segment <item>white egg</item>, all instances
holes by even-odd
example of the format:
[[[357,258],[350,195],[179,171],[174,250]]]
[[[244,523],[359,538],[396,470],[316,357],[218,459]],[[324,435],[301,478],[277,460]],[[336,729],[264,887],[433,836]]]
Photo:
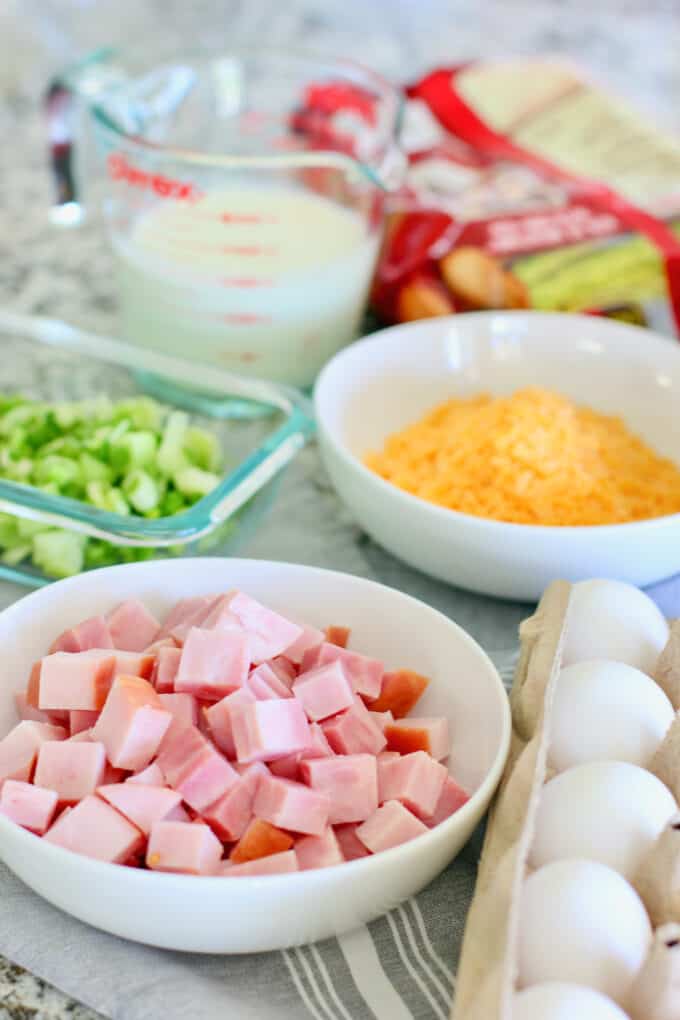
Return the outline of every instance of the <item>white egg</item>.
[[[550,780],[541,791],[530,855],[530,866],[538,868],[553,861],[569,858],[579,858],[601,862],[631,880],[644,855],[654,843],[670,818],[678,809],[675,799],[668,789],[656,776],[637,766],[622,762],[604,761],[576,766]]]
[[[556,685],[551,720],[549,762],[559,772],[576,765],[597,760],[617,760],[647,767],[674,719],[674,710],[667,696],[648,675],[624,663],[605,660],[589,660],[562,668]]]
[[[588,986],[623,1004],[648,950],[651,939],[651,928],[648,916],[638,894],[618,873],[596,862],[572,859],[554,862],[539,869],[527,878],[521,891],[518,956],[518,983],[521,988],[544,982],[570,982]]]
[[[592,989],[574,984],[559,982],[550,982],[530,987],[514,996],[512,1011],[512,1020],[631,1020],[620,1007],[609,998]]]
[[[572,588],[568,623],[564,644],[562,662],[567,665],[589,659],[610,659],[626,663],[648,673],[652,673],[659,655],[668,639],[669,631],[668,624],[661,612],[648,596],[638,589],[622,582],[606,580],[591,580],[577,583]]]

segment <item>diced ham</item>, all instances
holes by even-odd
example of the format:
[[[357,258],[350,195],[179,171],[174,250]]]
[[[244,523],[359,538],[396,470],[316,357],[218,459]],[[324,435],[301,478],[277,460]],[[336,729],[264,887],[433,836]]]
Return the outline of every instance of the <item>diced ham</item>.
[[[368,753],[375,755],[385,748],[387,741],[381,729],[372,717],[360,697],[355,697],[351,707],[338,715],[322,723],[322,729],[332,749],[338,754]]]
[[[379,695],[370,704],[370,708],[374,711],[391,711],[396,719],[403,718],[410,712],[422,695],[429,683],[429,679],[409,669],[401,669],[396,671],[385,673]]]
[[[300,773],[304,781],[313,789],[326,795],[329,800],[329,823],[334,824],[365,821],[378,807],[378,786],[376,758],[368,753],[304,761],[300,765]]]
[[[236,752],[232,729],[232,722],[233,712],[245,704],[252,703],[256,700],[255,696],[247,686],[235,691],[203,711],[212,737],[218,748],[230,758],[235,758]]]
[[[377,809],[367,820],[357,827],[355,833],[357,837],[373,854],[404,843],[428,831],[427,827],[399,801],[390,800]]]
[[[451,740],[448,720],[443,717],[410,717],[390,723],[385,727],[384,731],[388,744],[388,749],[397,751],[403,755],[420,750],[424,751],[432,756],[436,760],[444,759],[450,754],[451,746]]]
[[[325,734],[320,724],[315,722],[310,724],[311,744],[300,755],[301,760],[308,760],[316,758],[325,758],[334,757],[335,753],[331,747]]]
[[[159,698],[161,703],[164,708],[171,712],[173,716],[181,721],[189,724],[196,725],[198,721],[198,705],[197,700],[192,694],[186,693],[160,693]]]
[[[257,700],[266,700],[291,698],[293,696],[290,687],[281,680],[269,664],[263,663],[251,671],[247,679],[246,685],[253,693]]]
[[[107,760],[103,777],[101,781],[101,785],[111,785],[121,783],[127,778],[126,774],[127,770],[113,767]]]
[[[351,707],[354,700],[353,691],[343,665],[338,660],[329,664],[299,675],[294,682],[292,690],[294,695],[301,703],[309,720],[314,723],[328,718]]]
[[[90,618],[82,622],[75,627],[65,631],[54,641],[49,650],[50,654],[60,651],[74,653],[94,649],[110,649],[114,647],[113,641],[109,627],[106,621],[102,616],[98,615]]]
[[[309,870],[317,868],[331,866],[343,863],[345,859],[333,828],[329,826],[319,836],[305,836],[296,840],[294,848],[300,870]]]
[[[325,640],[329,643],[345,649],[348,643],[351,631],[348,627],[333,625],[326,627],[325,636]]]
[[[430,815],[422,818],[426,825],[431,829],[452,815],[470,799],[465,790],[457,784],[453,778],[449,776],[445,782],[434,812]]]
[[[159,694],[174,692],[174,686],[180,663],[182,652],[181,648],[174,646],[172,647],[164,647],[159,650],[152,679],[155,688]]]
[[[194,817],[193,813],[190,815],[181,803],[168,813],[164,820],[167,821],[176,821],[188,823],[194,821]]]
[[[270,763],[269,767],[272,774],[279,777],[297,781],[301,778],[299,768],[302,756],[300,752],[278,759]]]
[[[387,725],[395,721],[391,711],[381,712],[377,712],[373,710],[368,710],[371,716],[380,727],[384,733]]]
[[[144,839],[140,831],[118,812],[97,796],[91,795],[86,797],[70,810],[61,814],[43,838],[47,841],[77,853],[110,863],[124,863],[142,849]]]
[[[253,818],[238,842],[230,852],[230,860],[235,864],[241,864],[274,854],[287,851],[293,846],[293,837],[288,833],[282,831],[267,821],[257,818]]]
[[[157,641],[172,636],[173,631],[188,621],[193,621],[202,612],[204,618],[218,597],[216,594],[209,596],[198,596],[182,599],[173,607],[167,615],[157,636]]]
[[[151,830],[146,857],[147,866],[153,870],[181,873],[210,875],[216,873],[222,854],[222,845],[206,824],[191,822],[158,821]]]
[[[344,857],[347,861],[369,856],[370,852],[362,842],[356,837],[356,829],[359,823],[348,823],[334,826],[336,837],[342,853]]]
[[[71,653],[57,652],[42,659],[39,680],[39,702],[38,707],[42,710],[76,710],[99,711],[105,702],[114,677],[115,659],[110,652],[103,650],[97,653],[89,652]]]
[[[106,753],[103,743],[93,742],[49,741],[41,745],[38,754],[34,779],[36,785],[56,792],[61,805],[73,805],[88,795],[93,793],[103,780],[106,763]]]
[[[304,750],[311,745],[311,733],[303,708],[295,698],[283,700],[259,701],[243,705],[231,717],[233,736],[239,762],[270,761]]]
[[[244,685],[247,677],[250,662],[249,641],[244,632],[233,630],[223,631],[192,628],[188,634],[182,652],[178,671],[175,680],[175,690],[188,692],[204,698],[219,699]]]
[[[266,774],[265,767],[257,764],[248,767],[237,783],[230,788],[225,794],[203,811],[203,817],[220,839],[228,843],[239,840],[245,831],[253,816],[253,804],[259,783],[261,774]]]
[[[344,668],[355,693],[359,694],[368,699],[376,699],[380,693],[384,669],[383,663],[354,651],[350,651],[325,641],[322,645],[305,653],[302,661],[301,672],[305,672],[323,665],[336,661],[340,661]]]
[[[174,787],[194,765],[209,743],[196,727],[185,724],[178,720],[173,718],[159,749],[156,761],[163,774],[166,783]]]
[[[0,788],[7,779],[29,782],[32,776],[39,749],[43,743],[50,741],[63,741],[67,735],[66,729],[48,724],[25,720],[13,728],[0,742]]]
[[[97,794],[123,815],[148,837],[155,822],[164,820],[181,802],[181,794],[166,787],[154,787],[144,784],[129,784],[125,782],[120,784],[102,785],[97,788]]]
[[[126,783],[147,785],[154,786],[164,786],[164,780],[163,774],[157,762],[153,762],[141,771],[129,776],[125,781]]]
[[[281,681],[290,689],[294,680],[297,675],[297,668],[286,656],[278,656],[266,661]]]
[[[303,624],[301,627],[301,632],[291,645],[282,652],[288,660],[295,665],[300,666],[306,653],[310,652],[319,648],[326,639],[325,633],[317,628]]]
[[[378,762],[379,799],[381,803],[387,801],[398,800],[419,817],[424,818],[431,816],[435,810],[448,774],[446,768],[423,751],[417,751],[392,760]]]
[[[144,649],[144,654],[152,655],[157,657],[162,648],[178,648],[177,644],[172,637],[168,636],[166,637],[159,638],[151,643],[148,647]]]
[[[31,708],[39,709],[40,676],[42,664],[42,659],[32,665],[26,692],[26,702]]]
[[[88,742],[92,742],[93,739],[92,734],[92,728],[88,728],[90,729],[83,730],[69,737],[67,742],[72,743]]]
[[[15,707],[20,720],[26,720],[46,723],[50,723],[51,719],[49,714],[38,709],[29,704],[27,695],[23,690],[14,694]]]
[[[257,665],[285,652],[290,659],[287,651],[302,633],[302,628],[242,592],[235,591],[226,597],[229,611],[236,617],[239,623],[248,636],[250,648],[251,661]]]
[[[114,676],[121,675],[137,676],[145,679],[149,679],[155,664],[155,657],[146,651],[140,652],[114,650],[110,653],[114,658]],[[97,656],[102,654],[100,650],[90,650],[87,654]]]
[[[123,602],[108,614],[106,620],[113,644],[115,648],[127,651],[140,652],[149,646],[158,636],[160,629],[160,623],[139,600],[131,599]]]
[[[148,765],[158,750],[162,740],[173,718],[171,713],[164,709],[158,695],[148,681],[136,677],[120,676],[114,681],[99,718],[93,730],[93,737],[105,745],[108,759],[114,767],[137,771]]]
[[[260,779],[253,807],[255,816],[278,827],[309,835],[321,835],[328,822],[330,803],[326,794],[317,792],[299,783],[272,776],[264,776]]]
[[[169,634],[178,645],[183,645],[189,632],[193,628],[201,628],[211,613],[213,607],[219,600],[219,596],[207,596],[187,601],[193,603],[193,607],[188,607],[182,618],[172,626]]]
[[[174,785],[175,789],[180,792],[184,801],[196,811],[201,812],[239,782],[239,776],[228,761],[206,740],[204,749],[182,773],[179,779]]]
[[[393,760],[397,759],[401,757],[400,753],[396,751],[384,750],[379,753],[376,757],[377,762]]]
[[[52,823],[57,807],[58,798],[55,791],[42,788],[23,781],[7,780],[3,785],[0,794],[0,812],[21,826],[39,835],[44,834]]]
[[[292,849],[240,864],[233,864],[229,862],[223,862],[218,873],[225,877],[234,878],[289,873],[299,871],[296,854]]]
[[[69,730],[71,737],[81,732],[92,729],[98,718],[99,714],[97,711],[75,710],[69,711]]]

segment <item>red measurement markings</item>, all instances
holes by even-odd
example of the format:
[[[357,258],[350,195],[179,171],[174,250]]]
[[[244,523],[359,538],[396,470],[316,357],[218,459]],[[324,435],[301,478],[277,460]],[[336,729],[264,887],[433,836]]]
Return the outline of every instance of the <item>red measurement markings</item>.
[[[246,257],[271,256],[279,252],[277,246],[251,245],[223,245],[219,243],[199,241],[190,237],[178,236],[169,233],[165,235],[166,243],[189,251],[200,252],[216,252],[227,255],[236,255]]]
[[[243,312],[233,312],[218,316],[221,321],[231,324],[246,325],[251,325],[269,323],[273,322],[271,316],[257,313]]]
[[[246,225],[251,226],[276,224],[280,222],[279,217],[269,214],[251,213],[247,212],[241,213],[224,211],[220,212],[211,212],[197,208],[186,209],[186,215],[176,219],[176,226],[191,227],[194,222],[199,220],[217,222],[227,225]]]
[[[272,287],[275,281],[271,278],[245,277],[233,277],[231,278],[223,278],[217,281],[223,287],[245,288],[266,287]]]
[[[132,165],[126,157],[119,153],[111,153],[107,160],[108,175],[115,181],[122,181],[134,187],[153,190],[158,196],[187,201],[196,201],[202,194],[193,183],[172,179],[161,174],[148,172]]]

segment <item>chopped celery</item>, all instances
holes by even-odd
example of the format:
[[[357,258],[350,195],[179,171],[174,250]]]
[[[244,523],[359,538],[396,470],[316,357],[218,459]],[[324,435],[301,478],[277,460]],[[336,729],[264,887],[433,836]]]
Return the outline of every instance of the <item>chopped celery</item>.
[[[32,546],[32,557],[34,564],[43,570],[49,575],[56,577],[66,577],[81,572],[84,560],[84,549],[86,537],[82,535],[61,530],[50,530],[34,536]]]
[[[110,457],[110,464],[115,470],[124,471],[135,468],[143,468],[154,462],[157,450],[157,438],[151,431],[128,431],[117,440],[109,441]]]
[[[16,544],[19,540],[18,527],[18,519],[6,514],[0,513],[0,547],[5,548],[9,548]]]
[[[10,566],[15,566],[30,556],[33,548],[31,542],[21,545],[15,545],[10,549],[5,550],[0,557],[4,563]]]
[[[101,510],[127,515],[131,512],[128,504],[120,490],[104,482],[98,481],[92,481],[86,486],[86,490],[88,501]]]
[[[110,467],[105,463],[99,460],[86,451],[79,455],[79,463],[81,472],[81,476],[85,485],[92,481],[97,481],[110,482],[113,473]]]
[[[141,514],[145,514],[155,509],[159,502],[159,491],[155,481],[148,473],[138,467],[125,476],[122,486],[123,492],[133,509]]]
[[[28,539],[32,539],[35,535],[53,528],[54,527],[43,522],[20,518],[16,518],[16,524],[17,534],[19,538]]]
[[[80,469],[78,464],[71,459],[52,454],[37,462],[33,472],[33,482],[39,486],[43,484],[52,482],[59,487],[78,481],[80,477]]]
[[[188,425],[188,416],[185,412],[175,411],[168,416],[158,454],[157,460],[160,470],[171,477],[177,471],[186,466],[186,458],[183,451],[183,445]]]
[[[206,471],[217,471],[221,465],[221,453],[219,443],[215,435],[197,427],[192,426],[187,429],[184,444],[184,451],[194,465]]]
[[[188,496],[201,497],[212,491],[220,481],[219,477],[214,473],[202,470],[196,467],[188,467],[180,470],[174,475],[174,481],[177,489],[184,494]]]
[[[173,489],[168,492],[162,501],[160,509],[163,516],[173,516],[184,510],[188,504],[186,499],[178,490]]]

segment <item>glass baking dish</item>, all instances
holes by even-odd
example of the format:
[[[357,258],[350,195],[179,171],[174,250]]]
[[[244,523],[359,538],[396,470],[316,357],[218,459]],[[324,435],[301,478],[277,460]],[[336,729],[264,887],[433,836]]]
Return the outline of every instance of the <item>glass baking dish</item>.
[[[276,477],[315,432],[310,402],[296,389],[236,375],[218,368],[146,350],[81,330],[56,320],[0,311],[0,396],[16,394],[43,401],[77,401],[103,395],[115,400],[144,395],[190,414],[191,423],[217,434],[227,469],[215,489],[178,514],[153,519],[103,510],[84,502],[0,477],[0,513],[82,534],[86,540],[99,539],[111,544],[110,563],[156,555],[194,555],[206,552],[231,554],[257,526],[272,499]],[[26,559],[17,563],[0,550],[0,577],[36,588],[52,580]]]

